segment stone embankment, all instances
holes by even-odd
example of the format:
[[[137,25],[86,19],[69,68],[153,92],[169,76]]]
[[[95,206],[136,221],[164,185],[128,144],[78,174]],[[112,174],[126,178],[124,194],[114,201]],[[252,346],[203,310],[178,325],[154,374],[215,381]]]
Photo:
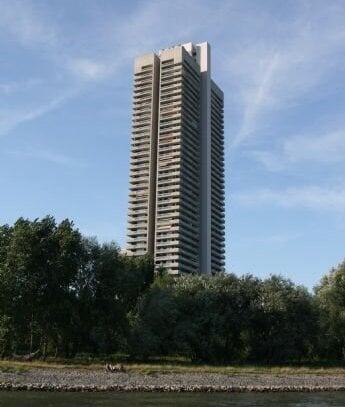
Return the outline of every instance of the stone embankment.
[[[92,392],[101,391],[136,392],[300,392],[323,391],[345,391],[345,376],[341,375],[285,374],[274,375],[268,374],[229,375],[209,373],[172,373],[164,374],[160,373],[150,374],[126,373],[111,373],[98,370],[54,369],[31,369],[27,371],[15,373],[11,372],[0,372],[0,390],[33,391],[88,391]]]

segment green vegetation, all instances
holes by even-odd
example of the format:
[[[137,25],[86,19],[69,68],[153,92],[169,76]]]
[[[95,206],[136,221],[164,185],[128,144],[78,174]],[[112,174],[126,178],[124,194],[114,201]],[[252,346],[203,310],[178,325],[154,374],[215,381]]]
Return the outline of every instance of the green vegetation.
[[[0,356],[5,357],[14,355],[29,354],[40,350],[43,359],[48,355],[72,357],[78,352],[111,353],[123,347],[130,330],[128,315],[135,307],[138,297],[152,284],[153,272],[153,264],[150,258],[129,258],[120,254],[117,246],[113,244],[99,245],[95,240],[84,239],[69,220],[64,220],[58,226],[52,217],[47,217],[41,220],[28,221],[21,218],[11,228],[7,225],[0,227]]]
[[[186,362],[181,361],[179,357],[174,360],[164,360],[164,357],[158,361],[152,360],[148,362],[140,361],[134,362],[129,360],[123,364],[126,372],[133,373],[139,373],[149,375],[171,373],[216,373],[230,375],[247,375],[266,374],[277,375],[281,374],[286,375],[303,374],[328,375],[345,375],[345,366],[334,366],[323,363],[299,365],[291,364],[285,365],[265,365],[243,364],[218,365],[216,364],[196,364],[190,361]],[[97,357],[82,361],[77,358],[64,359],[48,358],[44,361],[39,359],[29,362],[24,362],[9,360],[0,360],[0,372],[7,372],[19,374],[27,371],[33,368],[40,369],[56,369],[67,370],[71,369],[86,370],[100,370],[104,371],[105,362]],[[112,357],[111,360],[116,360],[116,357]]]
[[[153,262],[150,257],[133,258],[123,255],[114,243],[100,245],[96,240],[84,238],[68,219],[58,223],[50,216],[32,221],[21,218],[12,226],[6,225],[0,226],[0,355],[5,360],[0,363],[0,369],[24,369],[33,363],[37,366],[101,367],[106,362],[123,362],[128,370],[150,373],[169,371],[212,371],[234,373],[297,371],[325,372],[321,365],[330,360],[341,366],[345,358],[345,261],[323,278],[313,294],[280,276],[272,276],[264,281],[250,275],[239,277],[232,274],[217,275],[212,277],[195,275],[175,277],[160,274],[154,279]],[[40,357],[40,361],[30,362],[20,361],[23,357],[28,359]],[[328,366],[327,371],[343,371],[338,367]],[[249,363],[257,367],[245,367]],[[281,364],[287,367],[274,367]]]

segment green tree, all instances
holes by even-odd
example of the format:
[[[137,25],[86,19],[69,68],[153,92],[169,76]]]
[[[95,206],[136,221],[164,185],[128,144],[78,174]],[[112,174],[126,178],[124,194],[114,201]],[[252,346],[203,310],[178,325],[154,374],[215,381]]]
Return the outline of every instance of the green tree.
[[[320,283],[315,289],[316,298],[315,298],[320,314],[320,330],[321,332],[319,346],[319,352],[322,357],[335,360],[345,360],[345,260],[337,267],[332,269],[327,275],[323,277]]]
[[[48,216],[40,220],[31,221],[20,218],[14,224],[7,244],[1,244],[1,269],[0,282],[2,290],[1,301],[2,312],[6,317],[6,321],[11,321],[11,327],[13,335],[11,342],[11,352],[31,352],[41,347],[44,355],[50,345],[58,351],[63,347],[65,355],[70,354],[68,349],[71,338],[72,323],[71,318],[75,294],[74,283],[80,266],[81,242],[81,235],[73,226],[72,222],[65,220],[58,225],[52,217]]]
[[[253,327],[251,345],[252,350],[251,355],[252,359],[263,361],[267,363],[293,361],[309,357],[315,345],[315,340],[317,329],[317,315],[314,308],[311,294],[302,286],[295,286],[291,281],[278,276],[273,276],[261,282],[259,292],[258,301],[253,320]]]
[[[137,355],[148,356],[180,353],[190,357],[194,360],[199,360],[211,362],[223,362],[231,360],[240,360],[246,357],[247,347],[245,334],[249,323],[252,291],[249,287],[256,284],[256,280],[249,276],[239,279],[233,275],[204,276],[190,275],[177,278],[169,276],[158,276],[152,287],[145,295],[139,304],[137,317],[134,321],[132,335],[132,352]]]
[[[83,345],[86,351],[105,353],[110,353],[126,348],[126,343],[129,332],[129,317],[136,305],[139,297],[151,284],[153,277],[153,262],[150,256],[136,257],[128,257],[120,253],[119,247],[114,243],[100,245],[93,239],[84,239],[84,247],[85,259],[78,278],[78,300],[80,332],[83,332]]]

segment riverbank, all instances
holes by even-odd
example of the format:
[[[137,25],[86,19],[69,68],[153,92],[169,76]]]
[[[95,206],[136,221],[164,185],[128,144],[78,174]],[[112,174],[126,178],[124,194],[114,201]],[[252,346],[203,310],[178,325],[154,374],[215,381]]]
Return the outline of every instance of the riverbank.
[[[33,368],[28,369],[9,371],[0,371],[0,390],[63,391],[88,391],[92,392],[103,391],[134,392],[258,392],[275,392],[282,391],[286,392],[337,391],[345,391],[345,375],[341,374],[255,374],[237,374],[205,373],[138,373],[130,372],[112,373],[99,369]]]

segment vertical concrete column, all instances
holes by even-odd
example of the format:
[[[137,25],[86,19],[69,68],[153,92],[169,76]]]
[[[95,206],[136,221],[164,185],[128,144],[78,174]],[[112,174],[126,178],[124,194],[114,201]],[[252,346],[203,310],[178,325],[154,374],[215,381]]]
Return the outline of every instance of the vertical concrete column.
[[[201,111],[200,129],[201,143],[201,202],[201,222],[200,229],[201,233],[200,262],[201,274],[211,274],[211,56],[210,45],[206,42],[197,45],[197,58],[200,66],[201,80],[201,101],[200,105]]]
[[[148,229],[148,253],[154,256],[155,236],[156,208],[156,195],[157,173],[157,155],[158,133],[159,102],[159,90],[160,68],[160,61],[157,55],[153,54],[153,69],[152,92],[152,102],[151,109],[152,113],[151,126],[151,137],[150,160],[150,171],[149,194]]]

